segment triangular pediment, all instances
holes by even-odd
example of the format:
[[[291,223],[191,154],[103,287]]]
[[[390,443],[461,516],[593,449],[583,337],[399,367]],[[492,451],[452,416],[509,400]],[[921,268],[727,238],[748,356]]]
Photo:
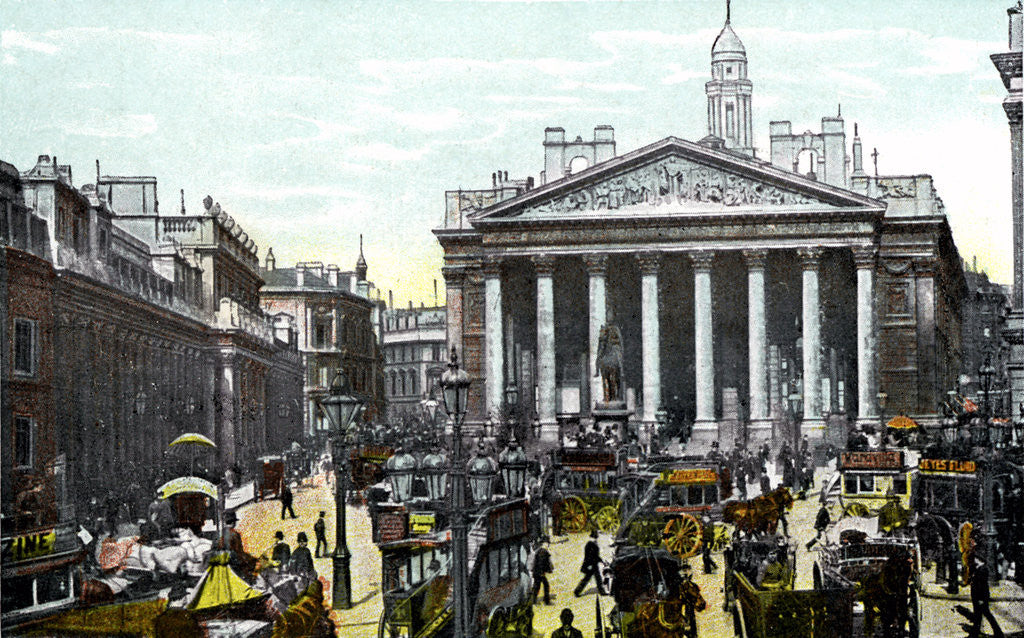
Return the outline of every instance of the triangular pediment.
[[[673,138],[667,139],[594,166],[586,170],[482,210],[471,219],[473,224],[510,220],[533,220],[596,217],[688,215],[757,212],[878,208],[884,211],[884,203],[783,170],[755,159]]]

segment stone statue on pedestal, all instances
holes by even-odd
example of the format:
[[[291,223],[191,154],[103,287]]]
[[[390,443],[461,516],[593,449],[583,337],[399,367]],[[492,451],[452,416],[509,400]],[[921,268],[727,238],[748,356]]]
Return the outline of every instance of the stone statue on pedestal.
[[[602,377],[603,403],[607,404],[623,402],[622,381],[623,352],[621,332],[617,326],[605,324],[600,331],[596,360],[596,373]]]

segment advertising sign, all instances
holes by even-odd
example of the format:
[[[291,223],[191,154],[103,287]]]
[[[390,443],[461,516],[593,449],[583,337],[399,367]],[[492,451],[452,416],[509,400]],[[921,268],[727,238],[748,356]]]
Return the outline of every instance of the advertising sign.
[[[714,470],[703,468],[697,468],[693,469],[683,469],[669,470],[662,472],[660,479],[661,484],[682,484],[715,483],[717,480],[717,474]]]
[[[923,472],[942,472],[965,473],[974,473],[976,470],[976,462],[969,460],[943,459],[932,459],[922,458],[919,462],[919,469]]]
[[[54,529],[49,529],[3,540],[2,559],[4,563],[21,561],[41,557],[53,553],[56,542],[56,533]]]
[[[409,520],[410,533],[415,535],[431,533],[434,529],[435,523],[435,513],[426,511],[424,512],[414,512],[410,513]]]
[[[885,469],[903,469],[903,452],[898,450],[880,451],[849,451],[841,453],[840,465],[841,469],[864,469],[868,470]]]

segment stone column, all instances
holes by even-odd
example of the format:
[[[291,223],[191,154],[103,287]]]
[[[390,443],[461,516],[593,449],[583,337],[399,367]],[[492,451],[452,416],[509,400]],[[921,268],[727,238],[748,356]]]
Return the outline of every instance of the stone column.
[[[591,409],[596,402],[603,400],[603,390],[601,378],[596,369],[596,359],[599,342],[600,330],[606,323],[606,287],[607,255],[587,255],[584,259],[589,277],[589,368],[587,374],[590,380]]]
[[[742,252],[748,268],[748,362],[749,384],[749,424],[748,439],[751,444],[758,444],[771,438],[772,434],[772,423],[769,417],[766,367],[767,355],[765,279],[766,250],[747,250]]]
[[[691,442],[699,446],[709,445],[711,441],[717,440],[719,434],[715,417],[715,377],[713,347],[713,330],[711,272],[714,253],[709,251],[697,251],[689,254],[694,270],[695,369],[696,413]]]
[[[874,425],[878,419],[876,398],[877,388],[876,372],[877,340],[875,314],[874,276],[876,264],[876,250],[874,246],[853,247],[853,255],[856,268],[857,286],[857,337],[858,421],[859,425],[869,424]]]
[[[807,435],[811,441],[823,441],[825,428],[822,414],[820,373],[821,369],[820,358],[821,342],[820,333],[819,268],[822,249],[812,247],[798,250],[802,265],[803,371],[803,414],[802,434]]]
[[[637,255],[641,276],[642,361],[643,383],[643,407],[642,420],[646,431],[652,431],[656,424],[656,413],[661,405],[660,364],[660,338],[658,292],[658,272],[661,261],[661,254],[654,252],[644,252]]]
[[[559,430],[556,415],[556,386],[553,287],[553,275],[555,260],[553,256],[537,256],[533,258],[536,275],[537,313],[537,375],[538,397],[538,416],[540,423],[542,440],[549,442],[558,442]]]
[[[484,262],[483,267],[485,286],[485,354],[486,393],[485,410],[487,418],[493,417],[500,418],[503,404],[504,384],[504,352],[501,280],[500,276],[501,264],[500,260],[489,260]]]
[[[446,266],[442,268],[442,273],[445,280],[446,292],[446,309],[447,313],[446,328],[447,345],[445,358],[447,359],[453,347],[457,350],[460,361],[465,361],[463,349],[463,327],[464,301],[463,297],[465,281],[465,270],[459,267]]]
[[[231,349],[221,350],[218,362],[219,371],[217,395],[218,413],[220,418],[217,424],[218,437],[213,440],[217,443],[222,467],[226,467],[234,462],[236,454],[236,395],[238,388],[235,376],[235,355]]]

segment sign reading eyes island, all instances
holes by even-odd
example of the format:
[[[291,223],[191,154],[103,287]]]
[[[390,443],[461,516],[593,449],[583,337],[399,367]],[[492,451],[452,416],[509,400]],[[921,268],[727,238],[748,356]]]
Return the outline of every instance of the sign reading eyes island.
[[[948,459],[939,459],[921,458],[918,466],[921,472],[944,472],[965,474],[976,472],[977,467],[975,461],[970,460]]]

